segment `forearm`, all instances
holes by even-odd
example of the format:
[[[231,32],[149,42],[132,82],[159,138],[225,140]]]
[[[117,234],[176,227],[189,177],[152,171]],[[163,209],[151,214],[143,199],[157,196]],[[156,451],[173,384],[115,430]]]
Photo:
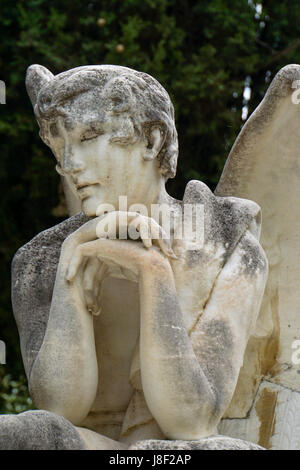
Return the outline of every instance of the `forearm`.
[[[79,424],[88,412],[93,402],[96,393],[98,381],[98,371],[94,340],[93,319],[86,309],[80,297],[75,289],[75,285],[69,285],[65,279],[66,263],[59,262],[49,318],[45,335],[41,348],[33,365],[29,379],[29,387],[36,406],[62,415],[75,424]]]
[[[149,408],[165,434],[170,438],[195,439],[211,433],[215,423],[211,423],[210,417],[214,414],[215,396],[201,368],[195,355],[183,320],[183,316],[178,301],[171,267],[166,265],[155,268],[143,270],[140,280],[141,328],[141,371],[144,394]]]

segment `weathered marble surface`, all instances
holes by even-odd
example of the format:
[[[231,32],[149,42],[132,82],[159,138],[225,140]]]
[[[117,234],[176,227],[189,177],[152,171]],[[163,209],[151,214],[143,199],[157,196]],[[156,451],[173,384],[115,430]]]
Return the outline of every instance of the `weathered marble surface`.
[[[170,441],[162,440],[164,441],[154,440],[139,441],[128,448],[130,450],[240,450],[265,450],[264,448],[253,443],[224,436],[211,436],[213,437],[206,438],[196,441]]]
[[[61,416],[45,411],[39,410],[37,411],[30,411],[16,415],[0,415],[0,450],[81,450],[85,449],[85,444],[79,433],[76,430],[74,426]]]
[[[228,159],[216,191],[219,196],[235,196],[252,199],[261,206],[263,219],[261,241],[269,261],[269,275],[262,305],[255,330],[248,344],[238,384],[231,404],[225,416],[229,418],[242,418],[226,424],[222,430],[230,426],[230,430],[235,436],[241,433],[241,437],[260,443],[267,439],[271,448],[300,449],[299,439],[300,417],[298,411],[287,412],[283,420],[282,398],[294,397],[290,403],[294,403],[300,392],[299,364],[293,363],[292,356],[295,351],[292,347],[294,341],[300,339],[299,260],[300,255],[299,244],[300,222],[299,193],[300,163],[299,155],[300,141],[300,109],[299,100],[300,66],[293,64],[282,68],[275,77],[260,105],[248,120],[237,139]],[[264,391],[266,383],[259,384],[265,377],[272,394],[272,383],[280,386],[280,392],[271,412],[267,406],[255,419],[254,402],[258,388]],[[286,402],[286,411],[293,405]],[[261,435],[260,429],[264,429],[265,437]]]
[[[79,428],[74,426],[67,420],[63,417],[51,412],[42,410],[35,410],[22,413],[15,415],[0,415],[0,450],[126,450],[127,446],[116,442],[104,436],[100,440],[98,435],[84,428]]]
[[[248,439],[249,441],[258,443],[265,448],[275,450],[299,450],[300,446],[300,393],[268,381],[263,381],[260,385],[252,407],[247,418],[233,419],[223,419],[218,427],[218,431],[222,434],[230,436],[234,438]]]
[[[275,432],[271,417],[276,415],[280,401],[273,400],[274,407],[267,413],[258,400],[254,408],[253,399],[262,376],[273,377],[278,361],[278,343],[284,349],[290,337],[286,332],[284,316],[278,318],[278,285],[293,284],[297,278],[296,261],[289,259],[295,268],[291,279],[285,277],[281,262],[273,255],[278,253],[278,240],[283,239],[282,250],[293,254],[287,234],[293,213],[287,196],[282,202],[284,186],[276,196],[266,183],[267,175],[279,184],[279,175],[285,175],[291,188],[295,188],[298,180],[296,153],[298,142],[296,109],[291,107],[290,79],[298,76],[300,67],[292,66],[279,74],[260,108],[246,124],[233,149],[215,195],[202,183],[192,181],[187,186],[183,201],[175,201],[164,191],[165,178],[174,176],[177,156],[177,139],[172,105],[166,92],[152,77],[122,67],[104,66],[81,67],[54,77],[48,70],[40,66],[33,66],[28,71],[27,86],[41,130],[41,137],[52,149],[57,159],[71,214],[81,208],[85,215],[77,215],[39,235],[17,253],[13,266],[13,291],[14,311],[21,337],[22,351],[31,392],[37,405],[66,418],[75,425],[88,448],[102,448],[106,436],[113,440],[115,446],[150,445],[153,439],[171,446],[189,440],[203,446],[235,445],[230,438],[213,437],[219,424],[219,432],[248,441],[261,442],[267,447],[287,445],[283,438],[273,438],[281,433],[282,425]],[[118,195],[127,195],[130,203],[164,203],[177,214],[188,205],[204,204],[204,246],[193,245],[187,240],[171,240],[172,250],[166,240],[154,249],[141,232],[139,241],[96,239],[97,210],[99,202],[109,202],[115,206]],[[272,273],[260,316],[257,320],[267,274],[266,258],[258,242],[261,226],[260,206],[246,199],[252,199],[263,206],[265,247],[270,255]],[[289,137],[283,146],[278,145],[278,129],[283,126]],[[99,297],[90,296],[97,283],[102,285]],[[299,325],[293,303],[291,317],[295,326]],[[274,392],[262,389],[262,402]],[[284,163],[279,165],[281,153],[286,150]],[[101,306],[101,316],[90,316]],[[88,258],[87,266],[82,264],[82,254]],[[135,216],[150,226],[149,219]],[[221,421],[221,417],[244,418]],[[283,233],[277,226],[284,219]],[[293,387],[295,377],[288,371]],[[181,222],[175,216],[174,227]],[[272,217],[278,208],[280,216]],[[49,276],[45,273],[49,262]]]
[[[89,219],[81,213],[54,227],[41,233],[27,244],[19,249],[13,260],[12,267],[12,287],[14,295],[12,297],[13,307],[20,337],[21,349],[25,370],[30,372],[34,361],[43,341],[48,320],[49,312],[61,247],[64,240],[84,223]],[[30,291],[31,295],[27,295]]]

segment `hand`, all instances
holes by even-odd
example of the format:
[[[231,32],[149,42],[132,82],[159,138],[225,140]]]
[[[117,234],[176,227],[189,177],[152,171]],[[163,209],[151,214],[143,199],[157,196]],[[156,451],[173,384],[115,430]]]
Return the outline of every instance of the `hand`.
[[[108,266],[102,263],[95,257],[94,259],[90,258],[84,260],[77,276],[77,285],[73,284],[88,311],[96,315],[100,313],[100,309],[99,298],[102,282],[108,274]],[[88,221],[78,229],[66,238],[62,246],[60,258],[60,266],[63,272],[63,277],[66,278],[66,274],[71,260],[77,247],[87,242],[97,239],[96,231],[96,227],[100,219],[102,218],[98,217]]]
[[[70,260],[66,277],[69,282],[73,281],[75,277],[80,276],[80,282],[88,311],[95,315],[100,313],[99,298],[102,280],[108,276],[123,278],[138,282],[139,270],[143,264],[148,263],[149,267],[155,261],[159,264],[165,263],[166,258],[158,253],[157,247],[167,256],[176,258],[164,231],[154,220],[136,213],[112,212],[98,217],[87,223],[69,237],[69,243],[73,244],[72,256]],[[130,223],[131,233],[135,232],[143,242],[144,246],[140,243],[126,240],[106,240],[110,237],[125,230],[126,236],[129,230]],[[96,231],[101,240],[93,240]],[[152,248],[152,239],[157,246]]]
[[[81,277],[80,282],[82,294],[84,299],[87,310],[95,316],[97,316],[101,313],[100,300],[100,295],[102,283],[103,281],[109,274],[108,266],[99,260],[95,257],[92,257],[85,260],[84,265],[83,271],[81,271]]]
[[[68,282],[73,282],[77,275],[83,272],[86,279],[83,283],[85,292],[93,290],[92,285],[95,286],[95,282],[98,282],[99,278],[115,274],[114,269],[117,268],[120,270],[115,277],[120,277],[118,274],[121,273],[123,278],[131,280],[138,281],[139,277],[140,271],[148,267],[153,269],[153,266],[164,265],[169,264],[168,258],[155,247],[147,249],[140,243],[129,240],[119,240],[100,239],[89,242],[78,245],[69,264],[66,276]],[[99,272],[104,264],[107,270]],[[89,263],[89,271],[86,275],[87,263]],[[95,264],[95,260],[99,263],[100,265]]]
[[[122,239],[131,239],[136,240],[140,238],[146,248],[150,248],[153,243],[160,248],[163,253],[167,256],[176,259],[176,257],[171,247],[170,240],[162,227],[152,218],[143,215],[137,212],[114,211],[107,214],[104,214],[97,210],[97,215],[100,216],[99,222],[97,224],[96,231],[98,238],[108,238],[113,239],[117,238]]]

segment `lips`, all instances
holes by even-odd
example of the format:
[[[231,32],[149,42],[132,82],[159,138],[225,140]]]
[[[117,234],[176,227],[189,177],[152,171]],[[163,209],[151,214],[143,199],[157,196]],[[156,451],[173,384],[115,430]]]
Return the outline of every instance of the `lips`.
[[[98,185],[100,184],[97,182],[85,182],[83,183],[76,184],[76,189],[79,190],[86,189],[88,187]]]
[[[99,182],[81,182],[83,183],[79,183],[75,184],[78,197],[82,200],[83,200],[92,195],[93,191],[91,188],[99,187],[100,186]]]

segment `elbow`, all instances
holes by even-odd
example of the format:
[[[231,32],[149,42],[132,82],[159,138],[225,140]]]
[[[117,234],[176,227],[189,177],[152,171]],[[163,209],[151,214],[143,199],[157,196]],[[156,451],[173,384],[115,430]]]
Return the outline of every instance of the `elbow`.
[[[85,395],[84,390],[77,389],[77,390],[64,389],[64,387],[52,387],[43,380],[32,379],[29,384],[29,390],[35,406],[39,409],[48,411],[54,413],[63,417],[69,421],[74,425],[80,425],[86,417],[90,410],[95,397],[89,393]]]
[[[77,403],[72,404],[67,404],[61,403],[54,406],[50,406],[42,408],[55,414],[63,417],[75,426],[80,426],[86,417],[91,407],[83,408],[84,407],[79,408]]]
[[[90,373],[84,376],[78,376],[72,368],[57,368],[53,367],[54,362],[47,363],[39,354],[32,368],[29,379],[29,391],[35,406],[39,409],[46,410],[62,416],[73,424],[78,425],[85,419],[92,406],[96,396],[98,384],[98,371],[93,368],[90,369],[86,368]]]
[[[156,419],[167,438],[174,440],[198,440],[210,436],[216,432],[216,428],[221,418],[221,412],[220,408],[217,404],[208,402],[204,403],[197,403],[199,404],[181,407],[180,404],[176,410],[172,410],[170,407],[159,414]]]
[[[45,410],[61,416],[66,419],[74,425],[79,425],[86,417],[91,407],[91,403],[87,403],[83,400],[78,400],[73,397],[66,398],[62,398],[59,394],[54,394],[44,393],[44,391],[40,389],[36,390],[33,386],[31,389],[31,394],[34,403],[37,408],[41,410]]]
[[[170,423],[161,423],[161,428],[164,433],[166,437],[172,440],[199,440],[203,438],[208,437],[215,433],[216,426],[209,423],[211,422],[210,417],[205,416],[193,417],[193,419],[186,419],[186,415],[184,420],[177,421],[177,419]]]

